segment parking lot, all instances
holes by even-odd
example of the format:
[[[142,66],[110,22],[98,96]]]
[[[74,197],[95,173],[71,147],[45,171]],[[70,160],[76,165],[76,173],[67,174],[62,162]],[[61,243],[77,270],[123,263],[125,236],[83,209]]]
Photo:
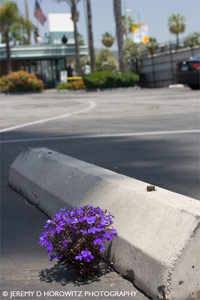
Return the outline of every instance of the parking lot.
[[[134,90],[88,93],[55,93],[6,96],[2,96],[2,119],[1,123],[2,139],[2,157],[12,153],[12,159],[26,147],[47,147],[63,153],[147,182],[199,199],[199,92],[183,89]]]
[[[37,240],[46,219],[41,212],[24,202],[22,198],[7,186],[9,166],[19,153],[28,147],[47,147],[54,150],[117,172],[185,195],[200,200],[199,187],[200,183],[199,136],[200,132],[199,125],[199,92],[185,88],[165,89],[132,89],[97,92],[75,92],[63,93],[51,92],[40,94],[14,95],[1,95],[1,149],[2,187],[1,191],[2,207],[2,242],[2,252],[5,271],[4,281],[7,289],[11,289],[10,279],[15,288],[31,285],[41,290],[41,282],[38,278],[38,272],[43,268],[51,267],[47,257],[40,248]],[[122,282],[113,275],[102,281],[110,287],[112,283],[117,289],[131,289],[131,283]],[[57,277],[56,285],[60,281]]]

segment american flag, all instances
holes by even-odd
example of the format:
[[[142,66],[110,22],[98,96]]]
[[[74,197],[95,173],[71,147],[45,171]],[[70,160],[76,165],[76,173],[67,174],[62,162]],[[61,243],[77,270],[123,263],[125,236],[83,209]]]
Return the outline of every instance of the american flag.
[[[39,4],[37,0],[35,2],[35,6],[34,15],[37,20],[38,20],[43,26],[46,21],[47,20],[41,9]]]

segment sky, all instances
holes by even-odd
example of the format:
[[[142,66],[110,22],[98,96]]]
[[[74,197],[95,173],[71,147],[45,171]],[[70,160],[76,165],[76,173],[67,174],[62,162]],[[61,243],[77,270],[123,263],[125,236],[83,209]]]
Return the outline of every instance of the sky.
[[[145,22],[148,24],[149,34],[150,37],[155,37],[159,43],[175,40],[175,36],[170,33],[168,27],[168,19],[173,13],[178,13],[185,17],[186,31],[180,35],[180,39],[195,31],[200,31],[200,0],[121,0],[122,6],[122,14],[124,14],[125,8],[131,10],[130,15],[134,18],[134,22],[138,22],[138,12],[140,15],[141,22]],[[93,24],[93,29],[95,48],[102,48],[101,38],[103,33],[108,32],[115,36],[115,25],[113,11],[113,0],[91,0]],[[70,13],[70,9],[66,1],[57,2],[56,0],[38,0],[43,11],[47,18],[49,13]],[[83,36],[87,44],[86,16],[85,5],[85,0],[80,0],[78,7],[80,15],[78,26],[79,31]],[[28,0],[29,8],[29,13],[31,21],[36,25],[38,24],[36,19],[34,17],[34,8],[35,0]],[[47,21],[44,26],[39,25],[39,32],[42,37],[45,32],[49,32],[48,21]],[[25,14],[25,7],[24,0],[16,0],[21,13]],[[116,41],[111,49],[116,50],[117,46]]]

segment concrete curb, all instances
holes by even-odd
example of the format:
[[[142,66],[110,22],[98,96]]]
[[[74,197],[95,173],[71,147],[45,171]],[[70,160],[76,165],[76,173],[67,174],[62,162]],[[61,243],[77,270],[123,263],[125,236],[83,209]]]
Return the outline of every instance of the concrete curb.
[[[95,92],[93,93],[106,92],[116,92],[122,91],[124,92],[129,91],[133,91],[141,89],[141,87],[136,85],[132,87],[126,87],[110,88],[104,88],[90,89],[74,90],[61,89],[57,89],[57,92],[65,94],[64,93],[68,94],[69,93],[73,94],[80,93],[90,93]]]
[[[28,149],[21,153],[11,165],[9,176],[9,184],[47,214],[51,215],[56,212],[62,207],[81,206],[88,204],[108,209],[115,217],[114,225],[119,235],[107,249],[106,255],[114,264],[115,269],[125,276],[132,280],[134,284],[154,299],[170,299],[179,300],[186,299],[192,293],[197,293],[200,288],[199,284],[200,272],[200,201],[156,187],[156,191],[147,192],[147,183],[142,182],[81,161],[58,153],[45,148]]]

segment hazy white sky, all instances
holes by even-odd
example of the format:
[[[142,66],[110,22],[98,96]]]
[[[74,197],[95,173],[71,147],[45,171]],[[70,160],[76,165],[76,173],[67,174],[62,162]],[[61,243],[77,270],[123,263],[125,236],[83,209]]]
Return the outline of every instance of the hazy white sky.
[[[122,12],[124,15],[125,3],[127,9],[131,9],[131,14],[135,21],[138,22],[138,18],[136,12],[140,13],[141,22],[148,22],[149,36],[155,37],[158,42],[165,42],[171,40],[175,40],[175,36],[169,33],[168,26],[168,17],[174,13],[179,13],[185,17],[186,28],[185,33],[180,35],[180,38],[184,38],[186,35],[195,31],[200,31],[200,0],[121,0],[122,4]],[[112,33],[115,37],[115,27],[113,11],[113,0],[91,0],[93,21],[93,26],[95,46],[97,48],[102,48],[101,37],[106,31]],[[70,9],[68,5],[65,1],[59,3],[55,0],[38,0],[45,15],[48,16],[48,13],[59,13],[70,12]],[[85,6],[84,4],[85,0],[81,0],[77,7],[80,14],[80,19],[78,25],[79,32],[84,36],[85,41],[87,41],[86,21]],[[30,17],[32,22],[37,25],[37,21],[34,17],[34,8],[35,0],[28,0]],[[42,37],[44,33],[49,31],[48,22],[46,22],[44,26],[39,25],[40,34]],[[17,3],[21,12],[25,14],[25,9],[24,0],[16,0]],[[112,48],[116,50],[116,42]]]

